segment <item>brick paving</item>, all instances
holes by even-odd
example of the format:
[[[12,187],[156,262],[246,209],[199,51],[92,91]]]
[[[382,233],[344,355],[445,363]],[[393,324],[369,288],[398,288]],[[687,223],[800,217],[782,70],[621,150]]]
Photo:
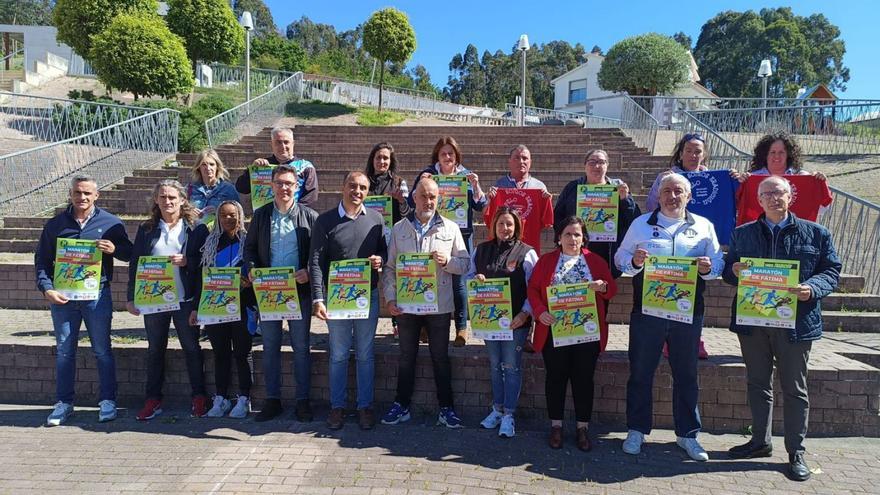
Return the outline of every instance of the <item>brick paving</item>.
[[[42,427],[48,408],[0,404],[0,493],[121,493],[125,492],[355,494],[551,494],[694,493],[707,494],[876,493],[875,481],[880,478],[880,440],[860,438],[807,439],[808,461],[815,474],[806,484],[789,481],[783,474],[786,460],[781,437],[774,440],[777,450],[771,459],[727,461],[724,450],[745,440],[741,435],[700,435],[711,459],[709,463],[693,463],[674,443],[674,434],[667,430],[653,431],[640,456],[629,456],[620,451],[623,432],[596,431],[593,452],[583,453],[574,448],[570,424],[563,449],[555,452],[546,446],[544,428],[520,430],[514,439],[504,440],[489,431],[472,427],[453,432],[433,425],[429,418],[419,417],[398,427],[380,426],[369,432],[361,432],[351,420],[340,432],[331,432],[320,422],[305,424],[288,419],[259,424],[251,420],[191,419],[180,409],[148,423],[138,423],[127,410],[113,423],[97,424],[95,409],[79,409],[67,425],[55,428]]]

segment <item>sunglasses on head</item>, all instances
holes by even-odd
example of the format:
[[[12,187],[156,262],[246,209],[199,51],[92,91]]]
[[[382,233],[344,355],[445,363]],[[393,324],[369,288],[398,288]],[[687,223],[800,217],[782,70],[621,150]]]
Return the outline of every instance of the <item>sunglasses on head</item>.
[[[697,133],[688,133],[683,136],[683,142],[687,142],[693,140],[698,140],[702,142],[705,142],[705,140],[701,134]]]

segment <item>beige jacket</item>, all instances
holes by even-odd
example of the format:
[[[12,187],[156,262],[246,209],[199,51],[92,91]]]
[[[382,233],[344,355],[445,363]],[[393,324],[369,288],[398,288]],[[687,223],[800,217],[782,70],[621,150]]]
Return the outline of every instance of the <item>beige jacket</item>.
[[[438,267],[438,302],[439,314],[454,312],[452,275],[463,275],[469,271],[470,259],[459,228],[455,223],[436,214],[427,233],[421,240],[410,219],[405,217],[396,223],[392,228],[387,261],[384,267],[382,277],[385,301],[396,301],[396,265],[397,255],[401,253],[427,253],[438,251],[446,254],[450,258],[444,267]]]

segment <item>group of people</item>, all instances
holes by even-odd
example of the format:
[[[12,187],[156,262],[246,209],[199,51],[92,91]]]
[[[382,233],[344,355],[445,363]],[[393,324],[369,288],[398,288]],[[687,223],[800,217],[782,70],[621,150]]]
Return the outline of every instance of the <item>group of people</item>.
[[[389,426],[410,420],[420,334],[426,332],[439,408],[437,423],[456,429],[464,425],[455,410],[449,354],[450,322],[455,321],[456,341],[465,342],[468,280],[509,279],[511,309],[508,340],[487,340],[493,403],[480,425],[505,437],[515,436],[515,416],[522,383],[522,352],[528,342],[543,356],[550,448],[562,448],[566,390],[570,381],[576,421],[576,447],[589,452],[595,366],[608,341],[607,310],[622,273],[633,277],[633,307],[629,325],[626,454],[638,454],[652,427],[652,380],[665,347],[673,377],[673,417],[679,446],[695,461],[709,460],[697,439],[701,426],[698,404],[697,359],[700,354],[705,282],[720,277],[735,286],[745,265],[741,257],[799,260],[799,284],[789,290],[797,300],[797,324],[790,330],[730,323],[740,340],[748,378],[748,399],[753,415],[752,440],[729,451],[733,458],[771,455],[772,372],[776,361],[785,400],[785,446],[790,455],[790,475],[796,480],[810,477],[803,455],[808,411],[806,376],[811,343],[823,333],[819,301],[836,287],[841,266],[826,228],[790,213],[791,187],[781,175],[801,173],[796,146],[788,136],[771,136],[761,142],[750,173],[771,175],[757,188],[762,217],[735,229],[725,256],[710,221],[688,211],[692,183],[678,172],[705,167],[706,144],[700,135],[687,134],[677,146],[670,172],[660,173],[648,198],[648,213],[642,214],[625,182],[607,176],[610,155],[602,150],[589,150],[584,159],[584,176],[563,187],[552,213],[556,248],[540,256],[541,246],[527,243],[528,231],[550,226],[549,219],[525,218],[520,208],[494,203],[505,190],[532,190],[549,203],[551,196],[544,183],[531,176],[531,153],[523,144],[510,150],[509,172],[484,193],[478,175],[464,167],[460,147],[452,137],[442,137],[433,149],[432,164],[417,175],[412,191],[400,176],[394,149],[388,142],[374,145],[364,169],[345,174],[340,204],[321,214],[312,209],[318,194],[316,166],[294,155],[293,132],[287,128],[272,130],[272,156],[254,161],[254,166],[271,166],[271,202],[255,209],[248,229],[238,195],[253,193],[248,172],[232,185],[217,153],[208,150],[197,157],[190,186],[163,179],[153,189],[150,214],[131,243],[119,218],[94,205],[100,194],[93,178],[75,177],[71,183],[69,208],[46,223],[35,258],[38,287],[50,303],[57,342],[57,403],[46,423],[63,424],[73,412],[76,345],[81,322],[85,321],[98,363],[100,422],[116,418],[115,366],[110,340],[112,258],[129,262],[128,311],[138,314],[134,296],[137,261],[144,256],[167,256],[173,265],[180,309],[143,315],[148,343],[146,400],[136,419],[146,421],[161,413],[166,345],[172,320],[185,355],[192,392],[192,415],[245,417],[250,410],[252,332],[259,322],[263,346],[262,359],[265,399],[255,421],[268,421],[283,413],[281,390],[282,321],[261,321],[252,286],[255,270],[270,267],[291,267],[296,279],[301,319],[287,319],[296,387],[294,416],[300,421],[313,421],[310,397],[310,325],[312,316],[327,321],[329,337],[330,430],[344,427],[349,354],[353,344],[356,361],[358,426],[367,430],[378,422],[373,409],[374,341],[382,294],[400,340],[395,400],[379,421]],[[642,290],[646,262],[655,255],[693,258],[698,273],[691,321],[677,321],[642,313]],[[215,355],[215,394],[210,401],[205,388],[197,311],[202,291],[202,268],[241,267],[239,320],[205,326]],[[61,238],[93,239],[103,256],[99,296],[93,300],[69,300],[53,287],[56,240]],[[333,261],[367,259],[371,288],[367,317],[336,319],[328,311],[328,272]],[[559,313],[552,311],[548,287],[583,283],[595,297],[596,337],[573,342],[556,335]],[[581,185],[610,185],[617,191],[618,213],[615,241],[594,240],[576,206]],[[399,302],[397,271],[403,254],[420,254],[437,268],[433,310],[413,310]],[[459,224],[439,213],[440,187],[432,177],[455,174],[467,178],[467,220]],[[473,247],[473,214],[489,206],[489,240]],[[381,214],[363,204],[371,194],[392,197],[392,226],[389,231]],[[238,394],[230,395],[232,361],[238,375]]]

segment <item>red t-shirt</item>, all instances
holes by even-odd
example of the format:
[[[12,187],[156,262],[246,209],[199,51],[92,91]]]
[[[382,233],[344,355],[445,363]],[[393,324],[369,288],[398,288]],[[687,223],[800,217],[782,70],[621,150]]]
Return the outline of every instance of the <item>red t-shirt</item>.
[[[522,241],[531,246],[540,254],[541,250],[541,231],[545,228],[553,225],[553,209],[550,197],[544,197],[542,189],[528,189],[498,188],[495,196],[489,203],[484,212],[484,220],[487,226],[490,225],[497,209],[502,206],[508,206],[517,210],[520,214],[523,224],[523,230]],[[490,229],[489,239],[493,238]]]
[[[790,183],[792,190],[792,199],[789,209],[799,218],[816,222],[821,207],[826,207],[832,203],[832,197],[831,192],[826,181],[821,180],[811,175],[784,175],[783,177]],[[739,187],[737,195],[737,226],[757,219],[764,212],[758,201],[758,185],[769,176],[763,175],[752,175]]]

